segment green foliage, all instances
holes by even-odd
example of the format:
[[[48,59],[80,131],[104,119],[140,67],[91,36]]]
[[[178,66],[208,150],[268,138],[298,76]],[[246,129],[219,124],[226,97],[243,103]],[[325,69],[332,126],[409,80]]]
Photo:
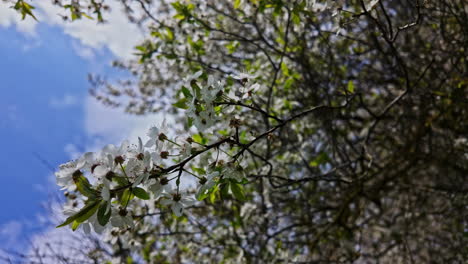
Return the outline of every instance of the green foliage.
[[[34,15],[32,11],[33,9],[34,11],[35,7],[29,4],[23,0],[18,0],[14,6],[12,7],[21,14],[23,20],[27,17],[25,16],[30,16],[35,20],[37,21],[37,19]]]
[[[148,200],[150,199],[150,195],[143,189],[139,187],[133,187],[132,189],[132,193],[137,197],[143,200]]]
[[[99,209],[97,213],[97,218],[100,225],[105,226],[109,221],[112,214],[111,210],[108,207],[108,202],[106,201],[102,201],[99,207]]]
[[[93,199],[97,197],[98,195],[97,191],[93,189],[87,178],[81,173],[73,175],[73,180],[76,186],[78,191],[83,195],[91,199]]]
[[[230,181],[229,186],[230,184],[230,189],[235,198],[241,201],[245,201],[246,198],[245,197],[244,191],[242,185],[239,184],[234,181]]]
[[[69,217],[61,224],[57,226],[57,228],[65,226],[74,222],[76,222],[76,224],[74,223],[73,225],[75,229],[78,227],[79,223],[81,223],[85,221],[89,218],[96,212],[99,207],[99,201],[91,201],[86,205],[77,213]]]

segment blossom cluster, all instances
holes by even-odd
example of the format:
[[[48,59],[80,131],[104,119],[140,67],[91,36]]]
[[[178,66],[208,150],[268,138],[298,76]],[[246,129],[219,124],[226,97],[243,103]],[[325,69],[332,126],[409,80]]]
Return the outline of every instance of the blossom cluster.
[[[160,127],[150,127],[145,143],[140,137],[137,144],[131,144],[127,141],[123,141],[120,146],[108,145],[98,152],[87,152],[78,159],[61,165],[59,170],[56,174],[57,184],[65,190],[69,202],[64,207],[64,214],[69,217],[59,227],[69,225],[75,230],[80,227],[88,234],[92,228],[95,232],[100,233],[107,228],[131,228],[135,225],[132,215],[132,203],[146,201],[150,207],[154,208],[156,203],[163,207],[169,207],[177,217],[182,216],[185,208],[193,205],[197,201],[184,190],[181,190],[181,178],[188,176],[197,178],[199,184],[196,196],[197,200],[202,200],[209,196],[221,182],[225,186],[230,186],[231,192],[237,198],[242,199],[243,193],[241,185],[244,179],[243,172],[236,160],[226,162],[217,156],[215,160],[204,159],[203,167],[190,173],[188,163],[195,161],[197,156],[209,156],[210,151],[213,147],[196,141],[191,137],[170,137],[167,125],[164,121]],[[190,100],[187,111],[187,116],[200,131],[208,129],[217,121],[216,106],[215,101],[221,97],[224,91],[224,84],[209,77],[206,85],[201,87],[195,79],[203,74],[199,72],[186,79],[185,84],[191,85],[194,96],[191,92],[186,93]],[[215,147],[219,148],[224,143],[231,142],[228,136]],[[81,203],[81,209],[77,209]]]

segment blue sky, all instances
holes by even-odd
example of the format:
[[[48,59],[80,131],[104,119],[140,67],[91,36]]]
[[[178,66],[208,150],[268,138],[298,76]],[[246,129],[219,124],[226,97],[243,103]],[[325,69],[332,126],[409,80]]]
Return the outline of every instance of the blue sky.
[[[83,123],[84,115],[77,98],[86,97],[88,85],[86,79],[86,75],[91,69],[90,63],[78,56],[69,48],[72,41],[69,37],[63,35],[58,28],[46,27],[39,27],[38,33],[42,39],[47,40],[37,46],[27,49],[27,45],[36,40],[26,37],[12,28],[0,28],[0,69],[2,80],[0,85],[2,93],[0,104],[2,114],[0,130],[0,164],[3,169],[2,178],[4,189],[0,194],[0,200],[4,201],[0,213],[0,225],[11,221],[32,219],[41,209],[41,202],[47,200],[47,179],[51,172],[45,162],[54,167],[70,158],[64,147],[68,144],[74,144],[78,146],[85,146],[87,138],[83,130]]]
[[[41,22],[36,24],[32,21],[20,21],[13,15],[9,16],[4,6],[0,5],[0,92],[0,160],[2,188],[0,192],[0,246],[16,248],[36,233],[51,227],[38,224],[39,216],[47,215],[42,206],[58,188],[53,183],[53,168],[69,160],[74,153],[95,149],[106,143],[117,143],[123,137],[134,137],[156,122],[153,117],[143,117],[137,118],[122,114],[121,110],[108,110],[88,96],[87,73],[99,73],[111,77],[120,76],[109,65],[113,59],[128,58],[131,53],[131,45],[127,39],[132,36],[122,34],[122,25],[127,22],[121,16],[115,15],[113,26],[109,25],[98,26],[87,21],[73,25],[63,24],[56,17],[55,10],[46,10],[51,7],[44,3],[44,12],[39,14]]]

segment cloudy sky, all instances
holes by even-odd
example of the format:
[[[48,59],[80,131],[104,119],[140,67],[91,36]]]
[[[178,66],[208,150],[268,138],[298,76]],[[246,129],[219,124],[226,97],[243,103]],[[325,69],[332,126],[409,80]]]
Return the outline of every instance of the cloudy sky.
[[[109,143],[118,143],[123,137],[132,139],[143,132],[150,126],[160,122],[154,115],[139,118],[122,114],[121,110],[107,109],[88,96],[87,73],[99,73],[111,77],[121,75],[109,66],[113,59],[127,59],[131,57],[132,49],[141,37],[140,30],[128,22],[118,6],[111,6],[111,13],[107,15],[109,23],[97,25],[95,21],[85,20],[66,24],[58,14],[64,12],[50,4],[50,1],[36,1],[36,15],[40,23],[28,18],[21,22],[20,16],[5,4],[0,2],[0,135],[0,153],[1,183],[0,200],[1,204],[0,217],[0,247],[19,248],[35,234],[42,232],[49,227],[40,224],[44,215],[43,205],[56,188],[53,183],[53,171],[58,165],[67,161],[74,155],[83,151],[97,148],[101,145]]]

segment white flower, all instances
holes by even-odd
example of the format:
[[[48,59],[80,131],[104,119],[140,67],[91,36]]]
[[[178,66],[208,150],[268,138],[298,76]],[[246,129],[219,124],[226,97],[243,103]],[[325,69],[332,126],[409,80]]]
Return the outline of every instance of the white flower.
[[[258,76],[254,74],[250,74],[245,72],[242,72],[234,75],[229,75],[233,78],[242,82],[243,83],[245,83],[252,79],[254,79]]]
[[[125,156],[130,149],[130,143],[127,141],[129,140],[124,140],[119,148],[111,144],[105,146],[102,151],[103,154],[109,154],[113,156],[114,158],[120,156]]]
[[[150,138],[149,139],[145,144],[144,146],[148,148],[155,146],[156,146],[156,151],[160,151],[163,147],[164,139],[167,133],[167,126],[165,118],[159,128],[155,126],[151,127],[146,135]]]
[[[110,191],[110,182],[106,179],[104,177],[103,182],[103,186],[101,192],[101,196],[103,200],[108,201],[108,209],[106,210],[106,214],[107,212],[110,207],[110,198],[111,200]]]
[[[131,213],[125,209],[115,210],[117,209],[112,209],[112,216],[110,220],[111,225],[114,227],[124,227],[128,226],[133,227],[134,225],[133,220],[131,216]]]
[[[193,205],[196,201],[192,198],[186,197],[179,193],[175,193],[173,192],[169,194],[164,194],[162,198],[161,204],[170,206],[174,214],[178,217],[182,216],[183,210],[184,208]]]
[[[126,140],[122,142],[120,147],[118,148],[112,144],[106,145],[103,149],[100,154],[100,159],[92,173],[99,179],[103,179],[109,172],[117,173],[120,168],[119,168],[117,159],[121,159],[121,162],[125,161],[125,158],[129,151],[131,150],[129,142]]]
[[[149,189],[153,194],[155,199],[157,199],[164,193],[169,193],[171,190],[171,186],[168,184],[161,184],[160,181],[154,180],[156,179],[151,179],[149,182]],[[165,180],[164,178],[163,182]]]
[[[202,71],[199,71],[194,74],[183,79],[183,86],[187,87],[185,88],[189,88],[191,87],[191,83],[194,79],[195,80],[200,77],[203,73]]]
[[[94,168],[93,173],[98,179],[104,179],[106,175],[110,172],[114,172],[115,173],[118,168],[114,162],[115,157],[114,157],[110,154],[104,154],[103,152],[102,156],[103,155],[102,159],[99,161],[98,165]]]
[[[206,182],[200,186],[200,187],[197,193],[197,196],[203,195],[215,185],[219,178],[220,173],[217,171],[216,171],[209,173],[206,177]]]
[[[250,87],[246,88],[244,93],[242,97],[242,99],[246,99],[252,96],[252,94],[260,88],[260,85],[257,83],[253,84]]]
[[[141,248],[142,244],[138,241],[134,239],[129,239],[127,240],[122,240],[122,247],[125,248],[129,248],[133,250],[135,250]]]
[[[63,164],[61,164],[59,168],[60,168],[58,172],[55,173],[57,185],[61,186],[62,188],[60,189],[67,189],[70,191],[72,191],[76,189],[76,187],[73,180],[73,174],[79,170],[80,169],[75,161],[70,161],[70,162]]]
[[[94,157],[94,153],[92,152],[86,152],[83,156],[78,159],[77,163],[77,167],[81,169],[81,168],[85,168],[89,169],[94,163],[95,162]]]
[[[152,170],[152,165],[151,156],[149,152],[146,152],[146,153],[143,158],[143,160],[133,158],[128,161],[125,169],[126,175],[134,179],[133,188],[142,182],[144,182],[148,180],[149,174],[148,172]]]
[[[90,169],[94,162],[94,153],[88,152],[81,157],[76,161],[71,161],[66,163],[59,166],[59,171],[55,173],[57,184],[63,188],[61,189],[67,189],[71,191],[76,189],[73,179],[73,174],[78,172],[79,170],[84,169]]]
[[[215,82],[213,78],[210,76],[208,80],[208,82],[207,86],[202,88],[201,90],[201,94],[202,98],[205,103],[206,104],[210,104],[216,99],[219,94],[224,88],[224,84],[220,81]]]
[[[244,179],[244,174],[242,169],[240,166],[236,166],[236,165],[232,163],[228,163],[228,167],[223,171],[223,177],[229,179],[233,179],[237,181],[242,181],[243,177]]]
[[[192,151],[193,147],[192,147],[191,143],[183,143],[182,147],[181,147],[179,155],[181,159],[183,159],[192,155]]]
[[[104,231],[108,225],[102,226],[98,221],[97,217],[97,213],[96,213],[89,218],[89,219],[82,223],[81,224],[80,226],[86,234],[90,234],[91,230],[91,226],[95,233],[101,234]]]
[[[217,120],[216,115],[214,111],[214,109],[206,109],[198,114],[198,115],[194,117],[193,122],[195,126],[199,131],[203,131],[207,130],[213,126]]]

